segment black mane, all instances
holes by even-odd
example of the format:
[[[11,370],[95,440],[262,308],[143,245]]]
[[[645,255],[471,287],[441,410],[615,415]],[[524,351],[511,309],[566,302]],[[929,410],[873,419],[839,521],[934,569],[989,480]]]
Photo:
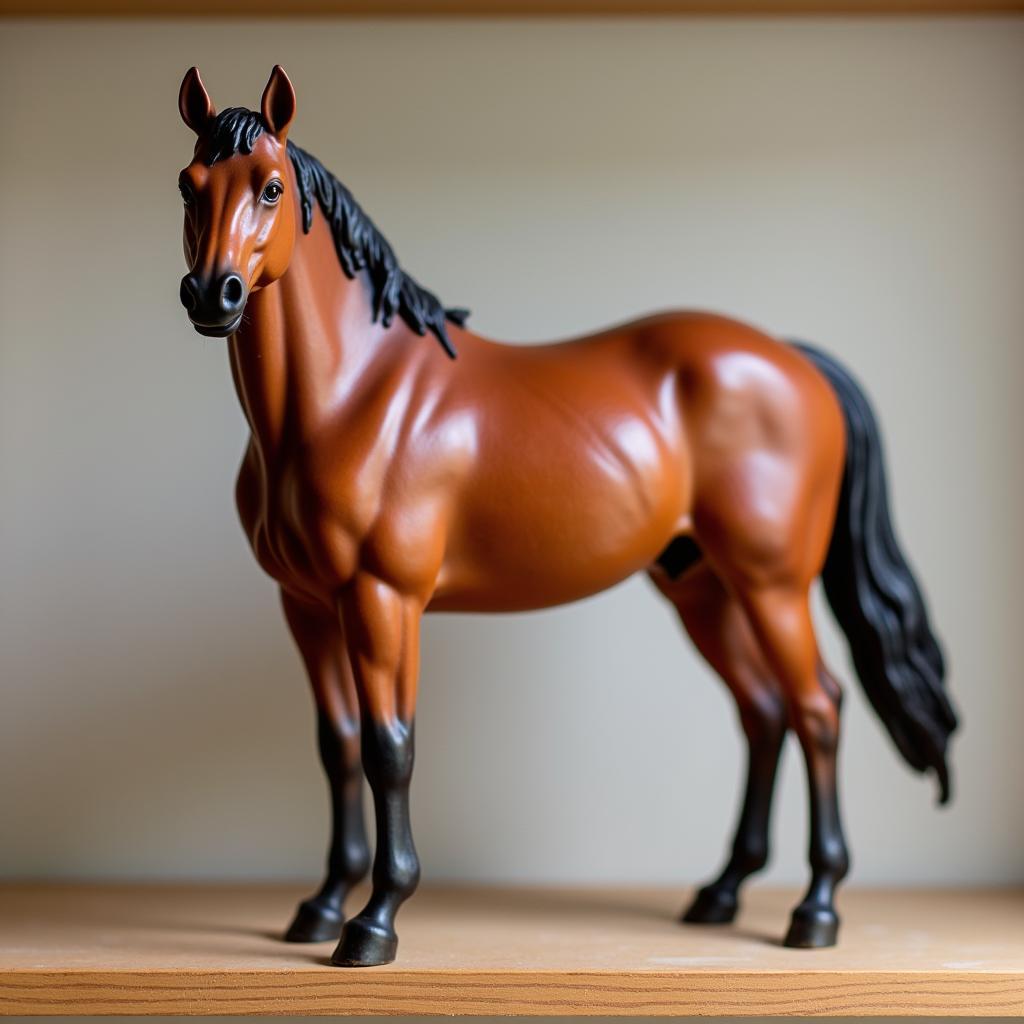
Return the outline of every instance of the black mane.
[[[444,308],[436,296],[403,271],[391,246],[349,192],[315,157],[288,141],[287,150],[294,166],[300,194],[304,232],[308,233],[312,225],[315,199],[328,222],[343,271],[350,279],[365,269],[370,285],[373,320],[390,326],[396,312],[409,327],[421,336],[429,331],[434,334],[448,355],[454,358],[456,353],[447,333],[446,320],[462,325],[468,316],[468,310]],[[244,108],[228,108],[217,114],[210,129],[203,137],[203,158],[208,166],[238,153],[249,155],[256,140],[266,128],[262,115]]]

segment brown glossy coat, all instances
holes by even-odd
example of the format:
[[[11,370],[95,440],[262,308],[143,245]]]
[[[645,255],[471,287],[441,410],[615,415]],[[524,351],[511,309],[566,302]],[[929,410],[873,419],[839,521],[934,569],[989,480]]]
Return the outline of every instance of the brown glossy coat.
[[[278,68],[263,95],[264,131],[252,151],[208,166],[201,157],[203,131],[214,111],[194,69],[182,84],[181,113],[200,136],[196,157],[182,173],[191,199],[185,223],[185,257],[198,288],[237,272],[245,285],[244,317],[228,339],[232,373],[252,434],[237,483],[237,507],[257,560],[281,587],[288,619],[310,672],[321,716],[321,747],[335,797],[335,832],[326,886],[301,908],[290,938],[322,938],[339,932],[343,894],[367,866],[358,795],[358,736],[376,802],[379,839],[371,904],[345,927],[335,963],[381,963],[394,956],[394,914],[419,877],[407,816],[420,618],[425,610],[510,611],[573,602],[645,570],[677,608],[693,639],[736,696],[752,755],[748,791],[733,856],[722,875],[691,907],[690,920],[731,917],[738,884],[766,858],[768,808],[778,751],[788,723],[797,730],[807,759],[812,792],[812,888],[794,916],[791,942],[822,945],[835,938],[832,891],[847,867],[834,792],[839,691],[820,663],[807,596],[826,556],[844,464],[844,427],[836,396],[822,375],[798,352],[748,325],[704,312],[667,313],[574,340],[544,345],[502,345],[451,324],[456,360],[397,320],[389,327],[373,322],[367,285],[342,273],[326,220],[318,209],[309,234],[302,233],[295,176],[284,145],[295,96]],[[703,557],[675,579],[657,561],[680,536],[694,539]],[[278,202],[264,202],[260,191],[274,179],[284,186]]]

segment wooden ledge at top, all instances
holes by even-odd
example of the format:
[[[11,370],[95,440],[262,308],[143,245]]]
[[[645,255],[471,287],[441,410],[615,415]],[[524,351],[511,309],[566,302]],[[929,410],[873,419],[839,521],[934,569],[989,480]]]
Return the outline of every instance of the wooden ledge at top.
[[[326,966],[333,945],[293,946],[277,939],[302,891],[286,886],[79,886],[9,885],[0,887],[0,1014],[190,1014],[785,1015],[1009,1015],[1024,1016],[1024,890],[843,890],[839,906],[844,919],[839,948],[813,951],[787,950],[778,944],[796,893],[753,889],[736,926],[686,927],[675,921],[682,893],[666,890],[425,887],[400,914],[400,960],[385,968],[345,970]]]
[[[1024,14],[1024,0],[0,0],[0,16],[103,17],[153,17],[238,16],[261,17],[325,16],[387,17],[404,16],[443,16],[476,17],[670,16],[885,15],[961,15]]]

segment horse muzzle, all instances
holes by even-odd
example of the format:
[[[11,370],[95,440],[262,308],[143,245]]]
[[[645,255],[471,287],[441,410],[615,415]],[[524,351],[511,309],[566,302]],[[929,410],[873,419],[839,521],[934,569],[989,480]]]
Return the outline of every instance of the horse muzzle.
[[[226,337],[235,332],[241,322],[249,292],[241,276],[232,272],[223,275],[216,280],[204,281],[194,273],[186,275],[182,280],[180,288],[180,298],[193,326],[198,333],[208,337]]]

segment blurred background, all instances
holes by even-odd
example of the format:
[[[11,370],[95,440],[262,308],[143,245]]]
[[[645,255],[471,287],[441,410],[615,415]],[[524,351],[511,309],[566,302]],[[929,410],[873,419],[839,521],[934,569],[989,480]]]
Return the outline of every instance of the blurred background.
[[[857,883],[998,883],[1024,879],[1024,690],[1020,662],[1024,288],[1024,23],[1016,19],[762,20],[5,21],[0,28],[0,181],[0,874],[9,878],[162,879],[318,878],[325,851],[328,803],[315,751],[313,706],[270,581],[259,572],[236,521],[231,493],[247,430],[230,382],[224,343],[196,336],[179,305],[181,210],[175,180],[194,143],[175,110],[181,74],[197,63],[217,106],[256,106],[272,64],[284,64],[299,94],[293,137],[349,185],[414,275],[451,305],[470,305],[477,331],[527,342],[580,332],[667,306],[710,307],[830,348],[857,371],[876,402],[886,434],[897,525],[927,590],[949,656],[951,689],[964,723],[953,749],[955,804],[936,811],[933,786],[905,769],[860,693],[838,634],[818,603],[824,647],[848,690],[840,784]],[[730,700],[644,580],[572,607],[530,615],[431,617],[425,631],[413,816],[426,879],[694,884],[716,870],[731,834],[745,756]],[[806,815],[802,767],[793,745],[784,759],[770,879],[792,883],[805,878]]]

